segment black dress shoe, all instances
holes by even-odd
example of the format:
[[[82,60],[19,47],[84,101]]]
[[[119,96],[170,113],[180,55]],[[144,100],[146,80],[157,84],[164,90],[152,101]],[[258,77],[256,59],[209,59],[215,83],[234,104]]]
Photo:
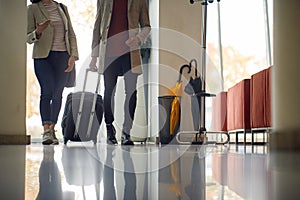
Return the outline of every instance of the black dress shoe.
[[[116,145],[118,144],[117,139],[116,140],[115,136],[111,136],[107,138],[107,144]]]
[[[107,125],[106,124],[107,132],[107,144],[111,144],[114,145],[118,144],[117,140],[115,136],[116,135],[116,131],[113,125],[111,124]]]
[[[130,139],[130,135],[123,132],[121,138],[121,145],[134,145],[133,141]]]

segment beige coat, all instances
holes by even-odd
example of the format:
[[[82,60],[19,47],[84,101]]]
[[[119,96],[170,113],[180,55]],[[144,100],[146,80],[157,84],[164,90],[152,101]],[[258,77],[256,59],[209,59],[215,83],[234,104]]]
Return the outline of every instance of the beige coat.
[[[92,45],[92,57],[99,57],[99,70],[102,74],[104,70],[104,64],[106,47],[106,43],[108,35],[108,31],[112,14],[113,4],[114,0],[98,0],[97,5],[97,11],[96,20],[94,25]],[[144,42],[150,31],[150,23],[149,19],[148,8],[146,0],[128,0],[128,23],[129,37],[137,36],[140,40],[140,41]],[[141,62],[140,49],[130,49],[131,64],[132,72],[135,73],[140,74],[142,73]]]
[[[48,55],[51,49],[54,31],[54,27],[50,23],[48,27],[44,30],[40,38],[38,39],[35,32],[36,27],[36,23],[41,23],[49,19],[50,19],[49,15],[41,1],[38,3],[34,3],[28,6],[27,17],[28,17],[27,22],[28,23],[27,28],[27,42],[30,44],[34,43],[33,52],[32,58],[44,58],[48,57]],[[70,56],[75,56],[76,59],[78,59],[78,52],[76,36],[73,29],[68,11],[66,6],[64,6],[65,13],[58,5],[58,9],[63,21],[65,28],[65,33],[66,47],[68,52]]]

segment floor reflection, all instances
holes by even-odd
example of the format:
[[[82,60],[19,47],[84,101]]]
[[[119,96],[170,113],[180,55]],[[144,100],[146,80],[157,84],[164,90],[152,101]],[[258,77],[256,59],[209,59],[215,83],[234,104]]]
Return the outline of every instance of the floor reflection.
[[[160,160],[164,161],[169,160],[169,164],[165,167],[162,166],[159,171],[159,199],[205,199],[205,157],[207,156],[202,155],[205,150],[204,148],[193,148],[193,147],[186,149],[183,155],[180,155],[182,149],[175,146],[171,149],[169,149],[169,155],[163,155],[163,152],[160,153]]]
[[[300,173],[299,171],[300,155],[296,152],[292,154],[280,153],[273,153],[268,151],[268,146],[238,146],[234,145],[226,146],[180,146],[174,145],[160,146],[148,144],[144,145],[136,145],[132,147],[113,146],[102,144],[95,145],[89,144],[70,143],[66,146],[62,145],[54,146],[43,146],[39,144],[34,144],[23,147],[24,151],[16,152],[20,147],[1,147],[1,157],[0,174],[2,178],[1,189],[1,199],[87,199],[177,199],[252,199],[256,200],[275,199],[297,199],[299,195],[298,189]],[[22,171],[26,172],[23,178],[19,176]],[[15,193],[8,192],[15,187]],[[12,167],[9,171],[8,164]]]
[[[114,170],[113,165],[114,167],[113,160],[113,153],[114,149],[110,148],[107,148],[106,161],[105,159],[103,174],[103,199],[114,200],[116,199],[115,180],[114,174]]]
[[[83,146],[77,146],[73,147],[63,146],[61,160],[63,168],[63,172],[67,183],[74,186],[79,186],[82,192],[83,199],[87,199],[87,196],[85,188],[86,186],[90,186],[94,187],[94,190],[96,199],[100,199],[100,183],[102,178],[103,166],[99,159],[96,146],[89,147]],[[92,194],[87,195],[90,197]]]
[[[219,195],[219,199],[224,199],[224,190],[228,190],[232,191],[241,198],[246,199],[253,199],[257,200],[262,199],[268,199],[269,183],[269,171],[267,167],[267,155],[265,149],[267,148],[262,146],[257,148],[248,147],[234,148],[227,152],[217,153],[212,153],[212,163],[213,179],[221,186],[223,195]]]
[[[125,183],[124,192],[124,200],[135,200],[137,199],[136,192],[136,184],[137,184],[134,166],[132,158],[130,153],[131,149],[131,147],[125,146],[121,148],[123,149],[123,155],[124,169],[125,169],[123,174],[124,176]]]
[[[205,179],[205,159],[199,159],[198,153],[197,155],[195,152],[192,165],[192,170],[190,178],[191,179],[191,183],[185,187],[185,191],[189,198],[192,199],[205,199],[205,184],[206,186]]]
[[[61,176],[56,162],[54,159],[54,146],[43,146],[43,159],[40,166],[39,171],[39,190],[38,194],[36,198],[38,200],[46,200],[59,199],[57,200],[63,199],[63,195],[61,181]]]

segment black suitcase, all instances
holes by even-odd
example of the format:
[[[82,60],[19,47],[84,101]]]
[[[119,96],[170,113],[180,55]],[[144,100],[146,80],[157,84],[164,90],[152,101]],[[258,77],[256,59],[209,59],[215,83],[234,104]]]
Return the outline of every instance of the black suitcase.
[[[103,115],[103,104],[102,95],[98,94],[98,90],[100,83],[100,73],[98,76],[97,84],[95,93],[85,91],[88,73],[88,72],[92,70],[87,69],[85,75],[83,87],[83,91],[72,93],[69,94],[67,98],[64,111],[61,125],[62,127],[62,132],[64,140],[64,144],[67,144],[68,141],[88,141],[92,140],[95,144],[97,141],[97,137],[99,128],[102,121]]]

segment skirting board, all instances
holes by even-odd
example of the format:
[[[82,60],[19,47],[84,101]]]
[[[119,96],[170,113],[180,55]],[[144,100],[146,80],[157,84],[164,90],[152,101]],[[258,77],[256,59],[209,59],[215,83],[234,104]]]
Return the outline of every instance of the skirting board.
[[[30,135],[0,135],[0,145],[29,145],[31,140],[31,139]]]
[[[294,151],[300,151],[300,130],[286,130],[284,131],[272,131],[270,135],[270,150],[273,151],[281,150]]]

